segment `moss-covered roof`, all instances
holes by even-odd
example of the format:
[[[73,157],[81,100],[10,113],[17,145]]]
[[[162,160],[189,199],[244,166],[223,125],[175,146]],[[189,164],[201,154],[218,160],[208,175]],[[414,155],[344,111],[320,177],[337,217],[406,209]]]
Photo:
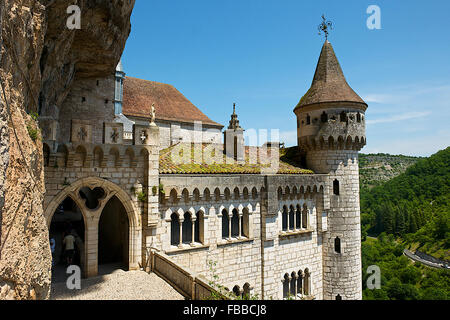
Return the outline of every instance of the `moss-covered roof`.
[[[235,162],[230,158],[223,154],[216,156],[214,152],[218,152],[221,148],[216,148],[211,144],[203,144],[201,152],[195,150],[194,144],[186,143],[180,143],[160,151],[159,173],[164,174],[260,174],[264,168],[270,168],[270,161],[260,161],[259,154],[262,148],[256,147],[245,147],[245,163],[240,164]],[[314,172],[310,170],[302,168],[295,159],[296,155],[296,148],[290,148],[288,149],[280,149],[279,156],[280,156],[279,163],[278,174],[313,174]],[[204,159],[210,155],[210,159],[222,160],[224,161],[216,161],[210,160],[208,164]],[[173,161],[176,155],[178,159],[187,158],[183,161]],[[252,155],[256,155],[256,161],[250,161]],[[184,153],[191,151],[190,158]],[[260,157],[264,158],[262,152]]]

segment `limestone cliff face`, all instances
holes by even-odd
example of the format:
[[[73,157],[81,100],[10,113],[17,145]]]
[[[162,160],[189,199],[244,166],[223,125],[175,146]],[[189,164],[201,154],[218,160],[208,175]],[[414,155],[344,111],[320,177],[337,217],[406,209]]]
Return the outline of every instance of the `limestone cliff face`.
[[[106,76],[114,72],[130,31],[130,17],[135,0],[0,0],[1,39],[0,76],[4,93],[0,92],[0,251],[0,299],[46,299],[49,295],[51,272],[51,258],[46,221],[43,216],[42,200],[45,192],[43,166],[42,144],[39,132],[35,135],[38,124],[28,113],[39,112],[42,116],[56,119],[61,105],[74,83],[90,77]],[[75,3],[81,8],[81,30],[70,30],[66,27],[67,7]]]

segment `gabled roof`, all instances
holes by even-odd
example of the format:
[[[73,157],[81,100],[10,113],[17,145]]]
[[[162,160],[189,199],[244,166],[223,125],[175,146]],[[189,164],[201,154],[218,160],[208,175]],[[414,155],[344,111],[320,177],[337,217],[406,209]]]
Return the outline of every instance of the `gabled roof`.
[[[330,42],[326,41],[323,46],[312,83],[310,88],[297,105],[295,109],[315,104],[337,102],[348,102],[361,104],[367,107],[367,105],[352,88],[348,85],[338,60],[335,54],[332,46]]]
[[[161,120],[187,122],[201,121],[203,124],[217,127],[221,130],[224,126],[211,120],[194,105],[181,93],[171,85],[145,80],[135,78],[126,76],[124,80],[123,97],[123,114],[127,116],[133,116],[137,117],[150,118],[151,107],[154,102],[155,105],[156,119]]]

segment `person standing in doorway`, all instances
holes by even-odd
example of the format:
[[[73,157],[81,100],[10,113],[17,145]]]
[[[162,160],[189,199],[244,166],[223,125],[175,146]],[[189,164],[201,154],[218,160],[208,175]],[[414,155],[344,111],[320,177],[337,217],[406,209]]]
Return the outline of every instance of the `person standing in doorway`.
[[[72,265],[72,263],[75,251],[75,237],[71,234],[73,233],[69,233],[64,237],[63,244],[65,248],[65,253],[67,267],[68,266]]]

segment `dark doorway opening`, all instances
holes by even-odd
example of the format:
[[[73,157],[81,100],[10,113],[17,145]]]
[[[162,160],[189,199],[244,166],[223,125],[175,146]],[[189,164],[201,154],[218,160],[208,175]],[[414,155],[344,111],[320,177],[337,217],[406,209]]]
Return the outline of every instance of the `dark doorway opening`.
[[[115,196],[110,200],[109,200],[102,212],[99,223],[98,254],[98,265],[114,265],[127,271],[129,267],[129,223],[126,211],[120,200]]]
[[[66,280],[67,257],[69,253],[65,251],[64,238],[70,234],[75,238],[74,252],[70,253],[72,256],[72,265],[78,265],[81,269],[83,274],[85,263],[85,223],[81,211],[73,200],[68,196],[57,208],[52,218],[49,233],[50,243],[52,250],[52,282],[62,282]]]

